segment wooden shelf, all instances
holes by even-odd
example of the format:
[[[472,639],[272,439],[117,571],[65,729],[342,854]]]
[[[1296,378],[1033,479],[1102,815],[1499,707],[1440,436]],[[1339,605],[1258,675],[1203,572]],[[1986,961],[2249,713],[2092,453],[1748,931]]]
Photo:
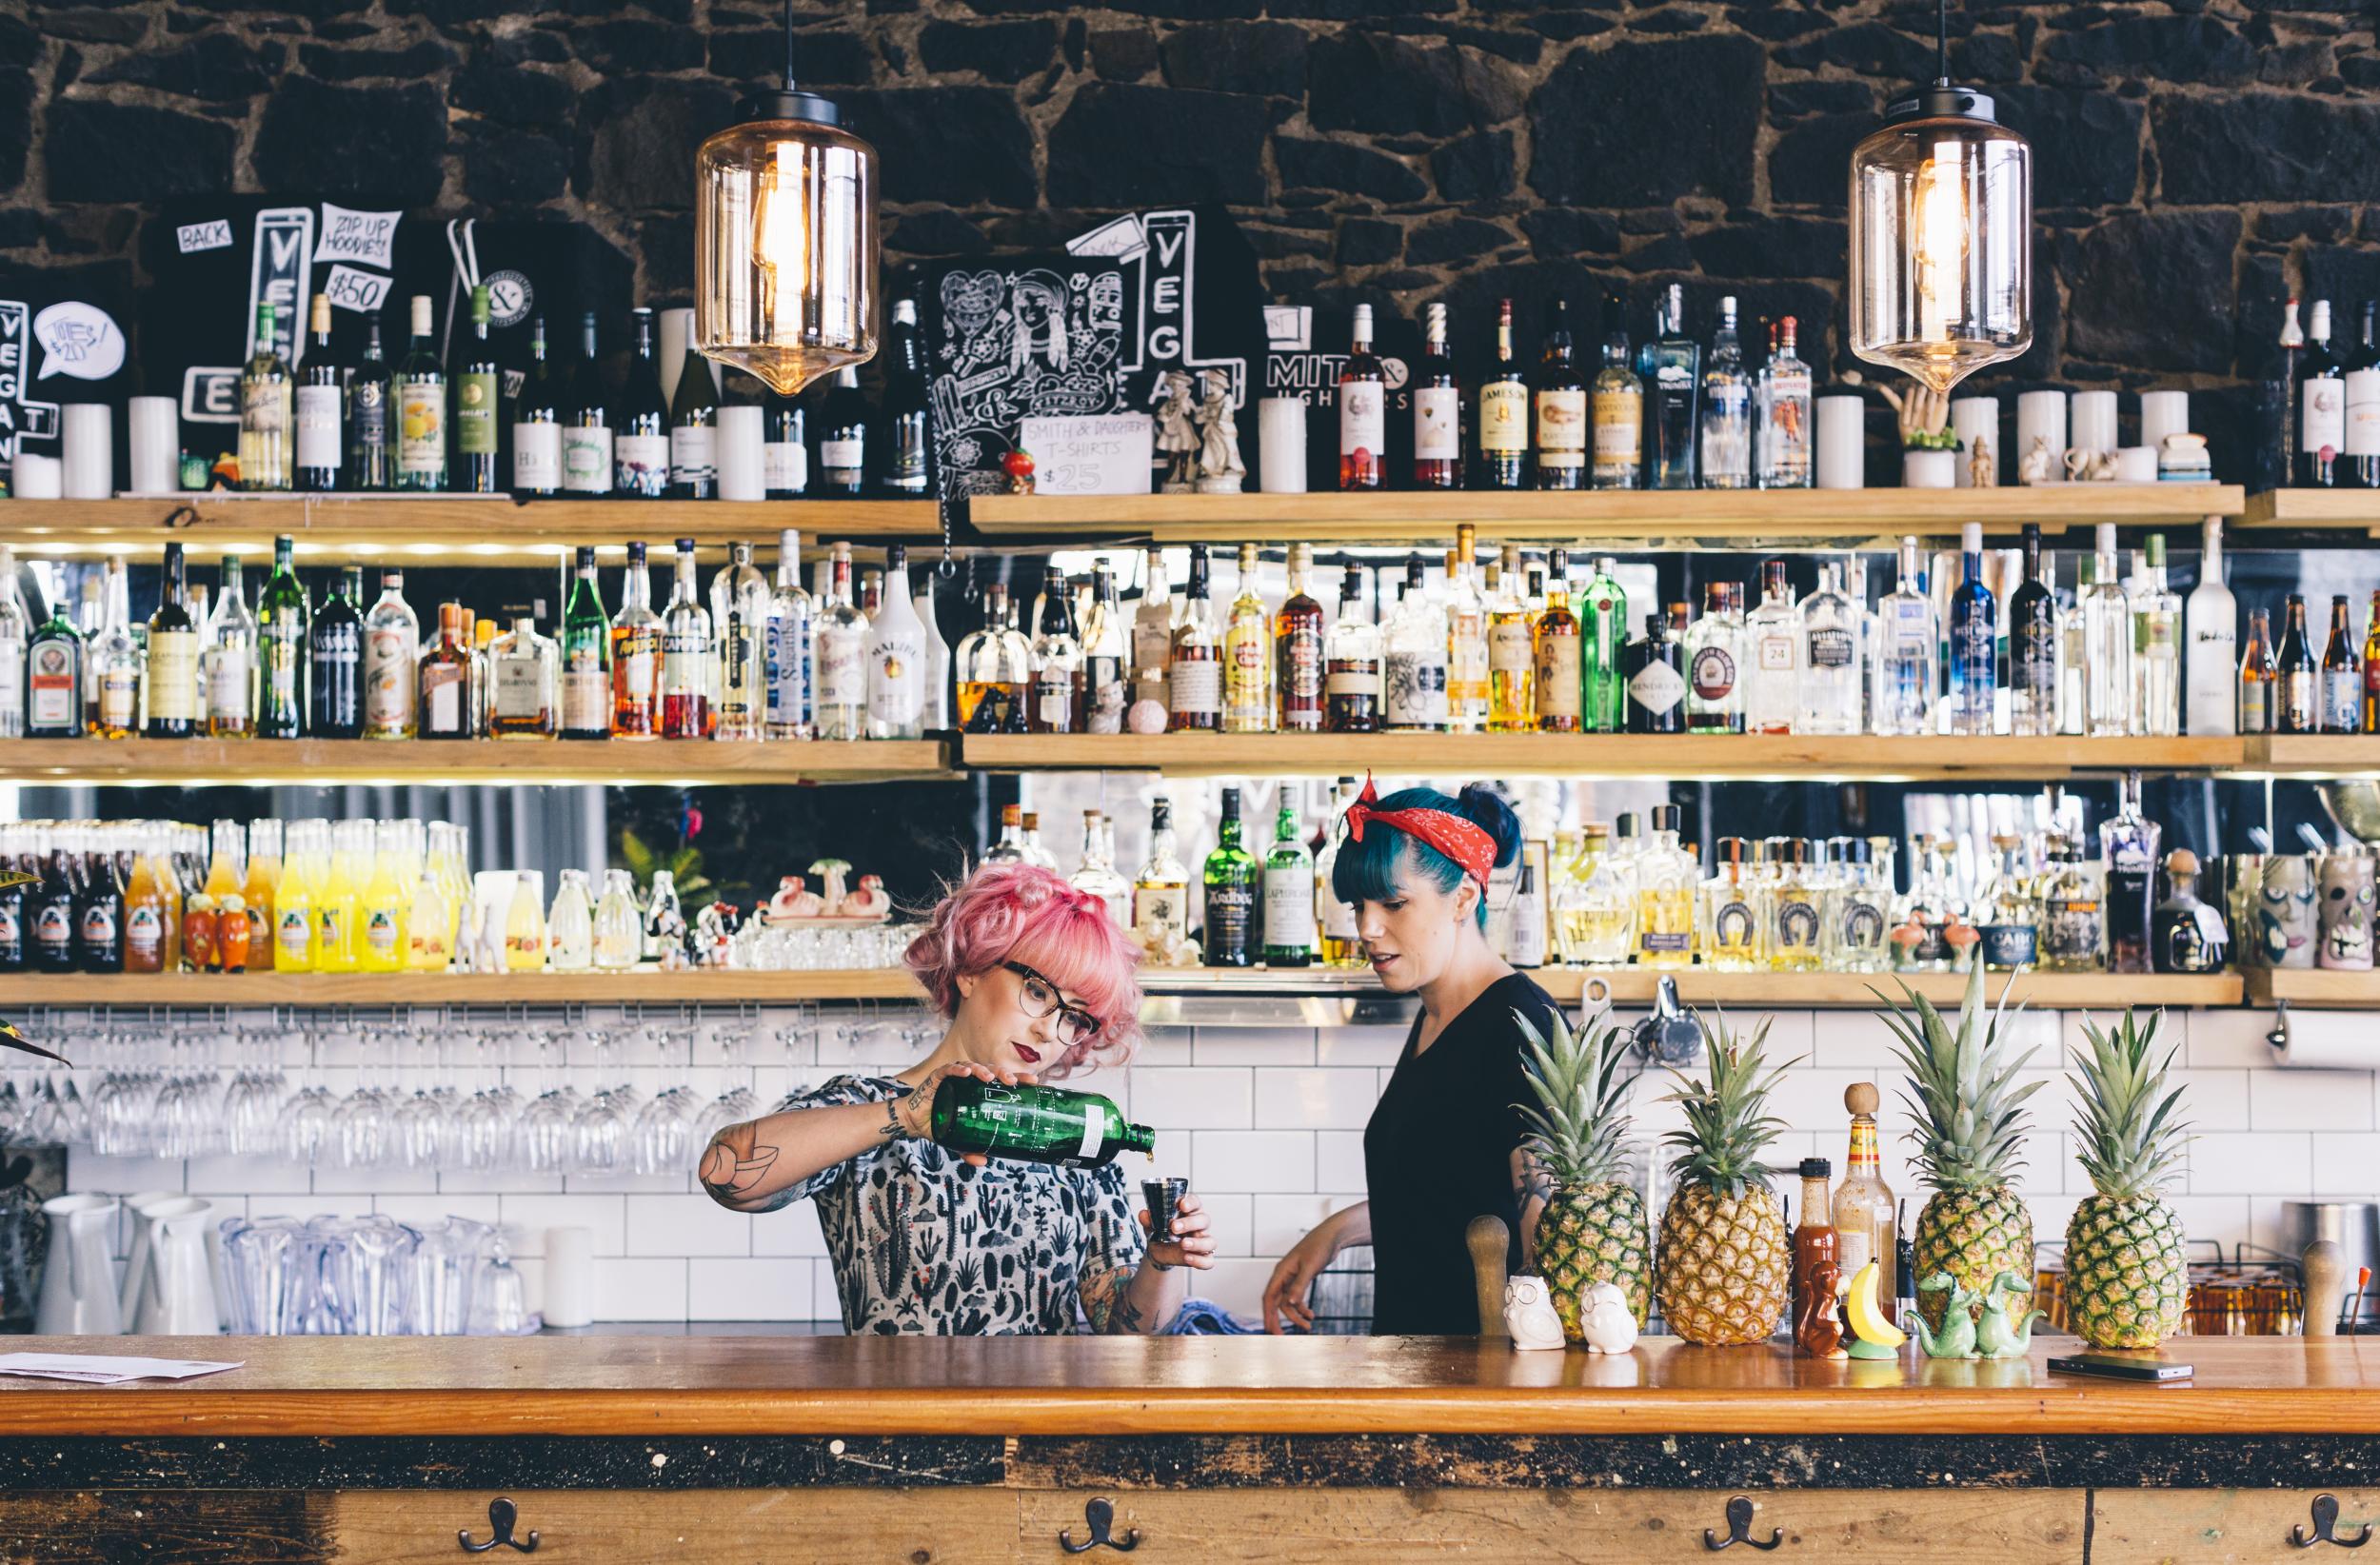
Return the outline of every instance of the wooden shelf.
[[[2046,780],[2135,769],[2169,773],[2216,771],[2240,764],[2241,741],[2223,738],[2108,739],[1691,735],[1687,736],[1386,733],[1353,735],[1168,733],[1151,736],[960,736],[961,763],[988,770],[1150,770],[1176,777],[1386,775],[1474,778],[1487,776],[1657,777],[1675,780]]]
[[[692,537],[707,551],[740,540],[772,545],[780,528],[799,527],[806,540],[927,540],[941,537],[936,507],[931,501],[705,502],[595,500],[514,501],[507,497],[192,494],[187,497],[122,498],[104,501],[0,500],[0,541],[26,554],[148,553],[178,540],[202,559],[207,552],[268,553],[276,535],[292,535],[302,561],[458,565],[559,559],[580,545],[614,551],[636,540],[664,553],[676,538]]]
[[[2262,735],[2246,737],[2241,768],[2249,773],[2270,773],[2309,777],[2380,776],[2380,735]]]
[[[0,780],[34,784],[321,784],[383,782],[541,785],[593,783],[710,785],[954,779],[942,740],[840,743],[675,741],[586,743],[424,740],[398,742],[319,740],[0,740]]]
[[[1957,1005],[1969,980],[1964,973],[1896,974],[1720,972],[1690,969],[1667,975],[1676,979],[1681,1001],[1689,1005],[1877,1008],[1877,993],[1897,1001],[1903,982],[1935,1005]],[[2100,973],[2029,973],[2017,976],[2009,1002],[2043,1009],[2107,1009],[2124,1006],[2193,1008],[2238,1005],[2244,997],[2239,975],[2114,975]],[[1585,997],[1628,1008],[1651,1003],[1661,973],[1638,969],[1544,968],[1531,975],[1553,996],[1567,1002]],[[2008,980],[2005,975],[1986,975],[1986,993],[1996,1003]]]
[[[2247,1000],[2253,1004],[2268,1004],[2284,1001],[2317,1008],[2380,1008],[2380,972],[2312,969],[2254,969],[2244,972]]]
[[[1671,548],[1709,545],[1737,547],[1762,542],[1837,545],[1894,540],[1902,534],[1947,537],[1972,520],[1999,534],[2032,522],[2053,534],[2103,522],[2180,525],[2241,511],[2246,496],[2237,485],[2071,485],[1952,491],[1905,489],[1736,491],[1428,492],[1108,496],[977,496],[969,504],[975,530],[991,539],[1236,543],[1251,538],[1363,545],[1444,544],[1458,523],[1474,523],[1494,542],[1644,541]]]
[[[632,972],[461,974],[249,972],[237,974],[14,974],[6,981],[6,997],[12,1013],[25,1006],[302,1007],[584,1004],[588,1005],[784,1003],[830,1000],[921,1000],[922,993],[905,968],[758,972],[645,968]]]
[[[2252,529],[2262,528],[2347,529],[2380,535],[2380,492],[2353,489],[2290,488],[2249,494],[2234,527]]]

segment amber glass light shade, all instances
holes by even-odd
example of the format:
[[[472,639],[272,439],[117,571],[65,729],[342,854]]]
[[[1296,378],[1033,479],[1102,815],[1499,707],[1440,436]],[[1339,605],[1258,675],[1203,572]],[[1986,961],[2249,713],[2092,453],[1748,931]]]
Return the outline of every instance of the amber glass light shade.
[[[1993,121],[1991,99],[1972,89],[1936,84],[1893,105],[1886,123],[1856,146],[1850,170],[1850,348],[1861,360],[1902,370],[1941,393],[1982,366],[2021,355],[2031,345],[2032,212],[2029,145],[2020,134]]]
[[[833,105],[807,93],[768,93],[754,104],[754,116],[707,139],[698,151],[694,347],[709,358],[744,368],[784,396],[814,380],[873,357],[879,341],[876,281],[879,264],[875,149],[837,123]]]

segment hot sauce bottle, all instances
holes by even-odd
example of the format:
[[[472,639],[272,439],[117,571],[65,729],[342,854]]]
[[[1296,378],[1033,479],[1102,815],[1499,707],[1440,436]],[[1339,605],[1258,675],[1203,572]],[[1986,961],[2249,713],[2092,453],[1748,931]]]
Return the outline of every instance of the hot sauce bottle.
[[[1798,1350],[1817,1357],[1841,1357],[1843,1332],[1835,1303],[1836,1289],[1842,1275],[1829,1196],[1831,1163],[1824,1158],[1809,1158],[1798,1164],[1801,1181],[1800,1220],[1793,1235],[1791,1288],[1794,1338]]]

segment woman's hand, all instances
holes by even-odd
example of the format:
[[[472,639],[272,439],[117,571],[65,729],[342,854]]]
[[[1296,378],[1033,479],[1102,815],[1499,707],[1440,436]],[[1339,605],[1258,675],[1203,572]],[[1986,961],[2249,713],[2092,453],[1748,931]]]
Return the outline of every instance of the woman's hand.
[[[937,1068],[902,1098],[892,1100],[891,1114],[904,1136],[922,1139],[929,1136],[932,1105],[942,1080],[952,1078],[971,1078],[1006,1085],[1032,1084],[1037,1080],[1033,1074],[994,1068],[971,1061],[958,1061]],[[963,1155],[962,1160],[981,1168],[988,1159],[980,1154]]]
[[[1170,1238],[1150,1233],[1146,1258],[1162,1266],[1211,1269],[1216,1246],[1209,1235],[1210,1220],[1195,1194],[1184,1193],[1176,1204]],[[1152,1228],[1152,1215],[1144,1209],[1138,1215],[1144,1229]]]
[[[1279,1260],[1262,1294],[1261,1317],[1266,1332],[1279,1336],[1289,1326],[1311,1332],[1315,1320],[1309,1298],[1315,1280],[1336,1257],[1340,1249],[1335,1218],[1316,1226]]]

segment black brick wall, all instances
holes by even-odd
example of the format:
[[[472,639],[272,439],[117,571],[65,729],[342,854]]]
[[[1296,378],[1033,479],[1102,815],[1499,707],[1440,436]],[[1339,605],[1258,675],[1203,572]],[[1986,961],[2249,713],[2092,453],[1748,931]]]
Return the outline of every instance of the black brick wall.
[[[1046,245],[1127,204],[1213,198],[1236,208],[1282,299],[1369,298],[1403,310],[1444,296],[1474,333],[1494,296],[1512,292],[1530,312],[1558,290],[1586,305],[1598,286],[1627,290],[1639,327],[1656,287],[1682,278],[1697,330],[1717,293],[1743,293],[1748,315],[1799,312],[1812,358],[1835,359],[1847,153],[1890,90],[1931,70],[1933,6],[1871,0],[1119,0],[1117,9],[1070,9],[1053,0],[874,0],[865,7],[798,7],[804,80],[840,96],[883,152],[890,251],[911,258]],[[297,0],[278,10],[229,0],[17,0],[0,11],[0,262],[72,267],[125,258],[144,203],[211,190],[313,189],[453,212],[543,212],[590,223],[635,261],[644,295],[666,303],[686,282],[690,151],[782,56],[774,14],[716,0]],[[2083,384],[2221,386],[2262,370],[2287,292],[2380,293],[2380,5],[2320,9],[2289,0],[2175,0],[2133,6],[1984,3],[1953,9],[1953,69],[1990,88],[2037,149],[2037,344],[2017,375]]]

